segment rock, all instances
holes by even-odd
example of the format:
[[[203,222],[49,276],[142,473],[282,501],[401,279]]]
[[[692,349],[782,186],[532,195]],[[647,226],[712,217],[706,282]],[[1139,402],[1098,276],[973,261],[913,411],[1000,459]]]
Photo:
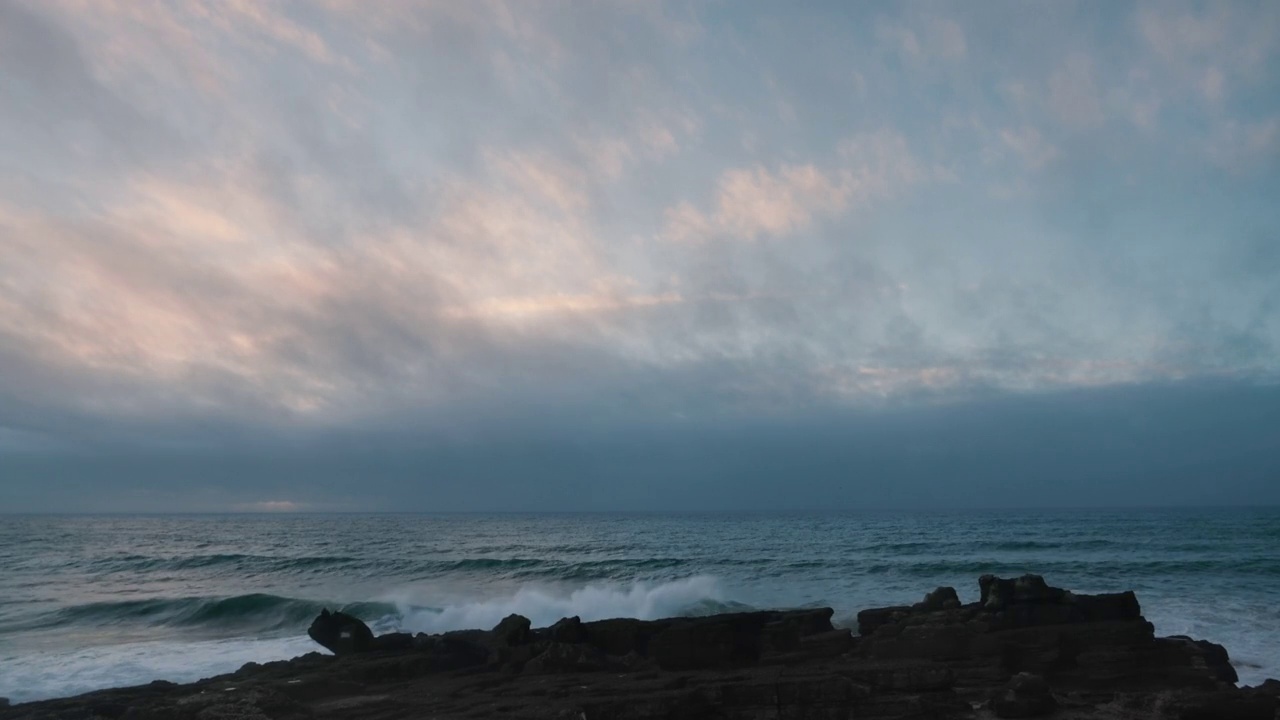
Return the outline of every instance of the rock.
[[[5,708],[9,707],[11,703],[8,697],[0,697],[0,708]]]
[[[341,612],[331,612],[325,608],[308,629],[308,635],[317,643],[339,656],[370,651],[373,641],[373,633],[363,621]]]
[[[893,663],[880,662],[869,668],[858,670],[849,674],[853,679],[881,690],[912,693],[945,691],[952,689],[954,682],[954,672],[944,664],[921,662]]]
[[[1120,593],[1089,595],[1072,595],[1073,604],[1079,611],[1082,618],[1087,621],[1094,622],[1115,622],[1137,620],[1141,618],[1141,609],[1135,594],[1131,591]]]
[[[946,589],[936,590],[915,606],[865,610],[857,615],[861,636],[854,652],[864,657],[898,661],[925,660],[944,663],[954,669],[957,687],[991,686],[1022,672],[1038,674],[1058,687],[1120,688],[1149,687],[1164,683],[1210,689],[1237,679],[1221,646],[1184,639],[1156,639],[1151,624],[1142,618],[1136,597],[1131,592],[1103,595],[1078,595],[1048,585],[1041,576],[1028,575],[1012,580],[988,575],[980,578],[981,601],[955,608]]]
[[[414,643],[414,637],[408,633],[390,633],[375,637],[370,644],[370,650],[376,651],[391,652],[410,649]]]
[[[563,618],[547,629],[547,636],[553,642],[571,644],[583,643],[587,641],[587,632],[578,616]]]
[[[912,610],[924,611],[949,610],[959,608],[961,604],[956,590],[951,587],[940,587],[926,595],[923,601],[912,606]]]
[[[1028,673],[1020,673],[1012,678],[1003,690],[990,700],[990,708],[1000,718],[1037,718],[1048,714],[1056,708],[1057,703],[1050,690],[1049,684],[1040,676]]]
[[[447,633],[441,636],[431,636],[431,642],[425,642],[414,639],[414,649],[425,650],[430,662],[430,668],[434,671],[452,671],[481,666],[489,662],[491,658],[491,650],[473,634],[465,631],[461,633]]]
[[[850,651],[855,644],[850,631],[844,627],[826,632],[807,635],[801,638],[797,651],[805,657],[810,658],[828,658],[840,656]]]
[[[906,606],[891,607],[867,609],[857,612],[858,631],[861,636],[870,636],[879,628],[893,625],[910,613],[914,609]]]
[[[1071,594],[1064,590],[1048,586],[1042,576],[1029,574],[1015,579],[1002,579],[992,575],[984,575],[979,580],[981,594],[980,605],[988,610],[997,611],[1014,604],[1060,604],[1069,599]]]
[[[1255,692],[1272,695],[1280,698],[1280,680],[1272,679],[1268,679],[1259,685],[1252,688]]]
[[[741,627],[731,619],[717,619],[713,621],[682,621],[673,624],[654,637],[650,645],[650,654],[663,670],[684,670],[753,665],[759,658],[761,651],[760,626],[754,634]]]
[[[1260,693],[1229,689],[1183,697],[1174,701],[1172,717],[1182,720],[1273,720],[1280,711],[1280,702],[1276,697]]]
[[[608,657],[599,649],[583,643],[550,642],[543,651],[524,664],[525,672],[553,673],[602,671],[611,667]]]
[[[620,618],[583,623],[586,632],[587,642],[609,655],[623,656],[634,651],[643,656],[648,656],[650,639],[670,625],[672,621],[646,621]]]
[[[1188,657],[1191,664],[1205,667],[1217,681],[1235,684],[1239,680],[1237,672],[1231,663],[1226,648],[1221,645],[1202,640],[1196,640],[1189,637],[1178,635],[1163,640],[1168,641],[1180,641]]]
[[[516,614],[511,614],[503,619],[492,631],[495,641],[500,645],[513,646],[525,644],[531,640],[531,621],[526,617]]]
[[[800,649],[802,639],[834,630],[829,622],[833,612],[829,607],[815,610],[784,612],[769,611],[727,614],[708,617],[676,620],[654,636],[649,646],[649,654],[661,668],[668,670],[684,670],[749,666],[757,663],[765,651],[787,651]],[[843,649],[847,649],[849,640],[846,632]],[[842,642],[838,637],[827,639],[835,643]]]

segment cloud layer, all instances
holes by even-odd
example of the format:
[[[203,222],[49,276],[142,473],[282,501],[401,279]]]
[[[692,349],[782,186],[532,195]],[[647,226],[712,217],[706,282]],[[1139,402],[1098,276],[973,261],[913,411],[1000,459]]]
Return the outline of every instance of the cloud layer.
[[[412,438],[412,445],[540,427],[662,427],[677,435],[683,423],[807,422],[830,413],[864,413],[1033,393],[1060,396],[1121,386],[1216,382],[1268,387],[1280,369],[1280,12],[1275,3],[943,6],[933,3],[792,9],[766,4],[441,2],[2,2],[0,7],[0,468],[53,467],[78,453],[274,452],[331,437]],[[274,492],[222,503],[282,510],[302,502]]]

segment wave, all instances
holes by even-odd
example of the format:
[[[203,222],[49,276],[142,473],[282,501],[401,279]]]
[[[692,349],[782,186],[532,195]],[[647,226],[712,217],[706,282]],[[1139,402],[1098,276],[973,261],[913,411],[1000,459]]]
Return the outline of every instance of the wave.
[[[153,599],[90,603],[63,608],[42,616],[23,629],[49,629],[67,626],[105,626],[138,625],[154,627],[199,628],[215,631],[266,633],[304,628],[324,607],[335,608],[369,621],[375,621],[397,611],[393,604],[371,602],[344,604],[327,603],[263,594],[249,594],[226,597],[157,598]]]
[[[401,629],[413,632],[442,632],[461,629],[492,627],[509,614],[517,613],[529,618],[535,627],[547,626],[564,617],[578,616],[585,621],[622,617],[653,619],[664,617],[702,615],[749,609],[750,606],[725,599],[716,579],[708,576],[697,576],[659,583],[635,582],[627,585],[613,584],[590,584],[568,591],[526,585],[506,596],[458,603],[436,608],[416,606],[402,600],[399,604]]]
[[[291,571],[350,566],[370,562],[372,560],[346,556],[276,556],[234,553],[224,554],[210,554],[175,557],[159,557],[135,554],[119,555],[100,560],[86,566],[88,570],[99,573],[165,572],[211,569],[224,569],[236,571]]]
[[[291,658],[310,652],[325,652],[304,636],[286,638],[179,641],[152,641],[70,648],[52,651],[25,652],[19,657],[0,649],[0,694],[17,703],[69,696],[106,688],[139,685],[159,679],[184,683],[234,671],[249,661],[261,663]]]
[[[648,619],[681,615],[692,616],[749,609],[748,605],[725,599],[714,577],[697,576],[664,582],[590,583],[571,589],[528,584],[502,596],[437,604],[415,601],[410,590],[393,593],[386,600],[343,604],[257,593],[225,597],[158,598],[81,604],[48,612],[18,626],[0,628],[0,632],[73,628],[167,628],[227,635],[269,635],[284,632],[302,632],[322,608],[337,609],[365,620],[379,632],[399,631],[430,632],[491,627],[512,612],[530,617],[536,627],[549,625],[563,617],[576,615],[585,620],[625,617]]]
[[[574,561],[570,560],[551,560],[523,557],[466,557],[454,559],[366,558],[347,556],[320,556],[284,557],[248,554],[214,554],[164,558],[134,554],[115,556],[86,565],[71,563],[97,574],[167,573],[197,571],[214,572],[225,575],[242,575],[252,573],[314,574],[340,573],[356,577],[381,577],[404,575],[427,578],[461,574],[473,574],[521,579],[554,579],[570,581],[603,580],[680,567],[691,563],[688,559],[667,557],[647,558],[622,558]]]

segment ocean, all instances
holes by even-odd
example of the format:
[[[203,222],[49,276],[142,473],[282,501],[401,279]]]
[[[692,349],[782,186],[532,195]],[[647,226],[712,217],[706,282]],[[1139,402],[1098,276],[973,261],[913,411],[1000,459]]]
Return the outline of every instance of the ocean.
[[[472,514],[65,516],[0,516],[0,695],[21,702],[161,679],[184,682],[234,670],[246,662],[288,658],[319,649],[304,635],[311,618],[325,606],[362,616],[378,631],[432,631],[491,626],[510,612],[522,613],[542,627],[564,616],[653,618],[746,609],[832,606],[836,621],[852,625],[859,609],[917,601],[938,585],[954,585],[965,602],[977,599],[979,574],[1043,574],[1050,583],[1080,592],[1136,591],[1144,613],[1161,635],[1186,634],[1226,645],[1245,685],[1280,673],[1280,508],[709,515],[599,514],[476,515]]]

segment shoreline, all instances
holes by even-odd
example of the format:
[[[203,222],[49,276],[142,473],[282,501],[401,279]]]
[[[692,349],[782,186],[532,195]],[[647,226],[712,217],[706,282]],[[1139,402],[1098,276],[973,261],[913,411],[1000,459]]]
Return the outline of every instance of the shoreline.
[[[435,635],[397,633],[375,637],[359,619],[325,611],[308,633],[336,654],[309,653],[289,660],[246,664],[235,672],[180,685],[165,681],[0,707],[0,718],[31,720],[50,718],[301,718],[482,717],[798,717],[1065,717],[1229,717],[1274,720],[1280,715],[1280,682],[1271,680],[1255,688],[1236,688],[1237,675],[1223,646],[1183,637],[1156,638],[1133,593],[1078,595],[1046,585],[1037,575],[1008,580],[983,576],[980,601],[963,606],[952,588],[939,588],[914,605],[862,610],[855,630],[833,627],[830,609],[751,612],[659,620],[620,619],[584,622],[572,617],[535,631],[526,618],[512,615],[490,630],[457,631]]]

